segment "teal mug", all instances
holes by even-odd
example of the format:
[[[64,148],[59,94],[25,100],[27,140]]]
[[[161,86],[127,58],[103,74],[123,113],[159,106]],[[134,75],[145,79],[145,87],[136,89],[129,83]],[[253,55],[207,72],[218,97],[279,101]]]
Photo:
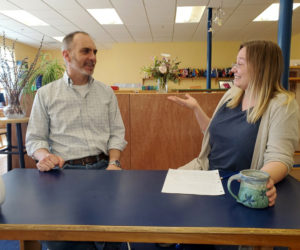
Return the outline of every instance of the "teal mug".
[[[270,176],[268,173],[258,170],[247,169],[249,170],[243,170],[239,173],[230,177],[228,181],[227,186],[229,192],[237,201],[245,206],[252,208],[264,208],[268,207],[269,202],[266,194],[267,188],[266,186]],[[237,196],[232,192],[231,187],[231,182],[235,180],[240,180],[240,186],[239,191]]]

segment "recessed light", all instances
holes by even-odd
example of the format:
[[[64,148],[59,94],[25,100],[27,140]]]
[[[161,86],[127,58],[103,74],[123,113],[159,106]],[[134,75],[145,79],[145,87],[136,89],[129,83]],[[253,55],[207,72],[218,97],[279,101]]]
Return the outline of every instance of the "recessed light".
[[[116,11],[112,8],[107,8],[103,9],[87,9],[90,14],[101,24],[103,25],[112,24],[123,24],[123,23]]]
[[[279,18],[279,3],[276,3],[272,4],[266,9],[258,16],[253,20],[254,22],[263,21],[277,21]],[[300,6],[300,3],[294,3],[293,6],[293,10]]]
[[[176,16],[176,23],[198,23],[200,20],[203,14],[206,7],[204,6],[179,6],[177,7]]]
[[[64,37],[65,36],[54,36],[53,38],[58,41],[61,42],[63,41]]]
[[[17,21],[22,23],[28,26],[48,26],[50,25],[46,23],[38,18],[34,16],[28,12],[23,10],[2,10],[0,13],[1,13],[16,20]]]

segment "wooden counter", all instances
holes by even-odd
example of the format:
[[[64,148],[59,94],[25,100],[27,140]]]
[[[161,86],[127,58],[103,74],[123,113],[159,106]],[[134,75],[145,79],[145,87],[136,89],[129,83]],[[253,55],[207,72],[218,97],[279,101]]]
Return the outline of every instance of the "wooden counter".
[[[167,94],[145,93],[116,93],[118,100],[121,113],[125,125],[126,133],[125,138],[128,144],[122,155],[121,161],[122,165],[125,169],[161,169],[176,168],[188,162],[197,156],[201,150],[202,134],[192,111],[191,111],[168,100],[167,95],[174,95],[184,97],[185,93]],[[194,92],[190,94],[196,98],[202,107],[210,116],[213,112],[218,102],[224,93],[200,93]],[[26,155],[25,158],[25,164],[27,168],[35,168],[35,162]],[[32,98],[27,101],[27,115],[29,115],[31,110]],[[18,159],[15,155],[13,158],[13,168],[19,167]],[[25,135],[27,126],[23,125],[23,135]],[[13,131],[13,143],[16,138],[14,130]]]
[[[192,111],[187,109],[172,102],[167,99],[168,94],[132,94],[130,97],[130,136],[131,160],[130,169],[161,169],[176,168],[188,162],[198,155],[201,148],[202,134]],[[223,93],[192,93],[191,95],[195,97],[210,117],[214,110]],[[175,95],[183,97],[185,94],[177,94]]]

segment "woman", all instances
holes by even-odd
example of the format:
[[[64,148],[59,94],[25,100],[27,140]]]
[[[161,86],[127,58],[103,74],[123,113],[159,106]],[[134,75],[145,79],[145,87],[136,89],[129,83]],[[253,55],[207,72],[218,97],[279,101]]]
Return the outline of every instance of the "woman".
[[[293,154],[298,144],[299,116],[299,108],[293,93],[283,89],[280,83],[283,70],[283,59],[281,51],[277,44],[269,41],[250,41],[241,45],[237,57],[237,64],[233,66],[232,70],[234,74],[234,87],[226,92],[218,105],[211,119],[205,113],[194,98],[187,94],[185,99],[172,96],[167,98],[193,110],[200,128],[204,134],[201,151],[198,157],[181,168],[186,169],[197,169],[208,170],[217,169],[227,171],[238,171],[249,168],[262,170],[270,174],[267,195],[269,199],[269,206],[273,206],[277,195],[274,184],[280,181],[287,175],[293,164]]]

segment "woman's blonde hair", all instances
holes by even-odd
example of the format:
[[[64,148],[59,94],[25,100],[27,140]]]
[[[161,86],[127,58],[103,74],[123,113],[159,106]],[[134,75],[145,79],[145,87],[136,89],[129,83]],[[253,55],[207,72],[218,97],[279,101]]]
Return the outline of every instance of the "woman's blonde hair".
[[[250,76],[250,80],[247,91],[249,91],[250,96],[250,100],[255,100],[255,106],[247,112],[247,121],[250,123],[254,123],[261,118],[267,107],[271,99],[281,92],[287,96],[287,100],[285,104],[289,104],[294,97],[293,93],[284,89],[281,84],[281,78],[284,66],[282,53],[280,48],[276,43],[269,41],[251,41],[243,43],[239,49],[246,48],[246,61]],[[245,91],[235,87],[235,93],[233,98],[228,102],[227,107],[233,108],[238,106],[242,99]]]

